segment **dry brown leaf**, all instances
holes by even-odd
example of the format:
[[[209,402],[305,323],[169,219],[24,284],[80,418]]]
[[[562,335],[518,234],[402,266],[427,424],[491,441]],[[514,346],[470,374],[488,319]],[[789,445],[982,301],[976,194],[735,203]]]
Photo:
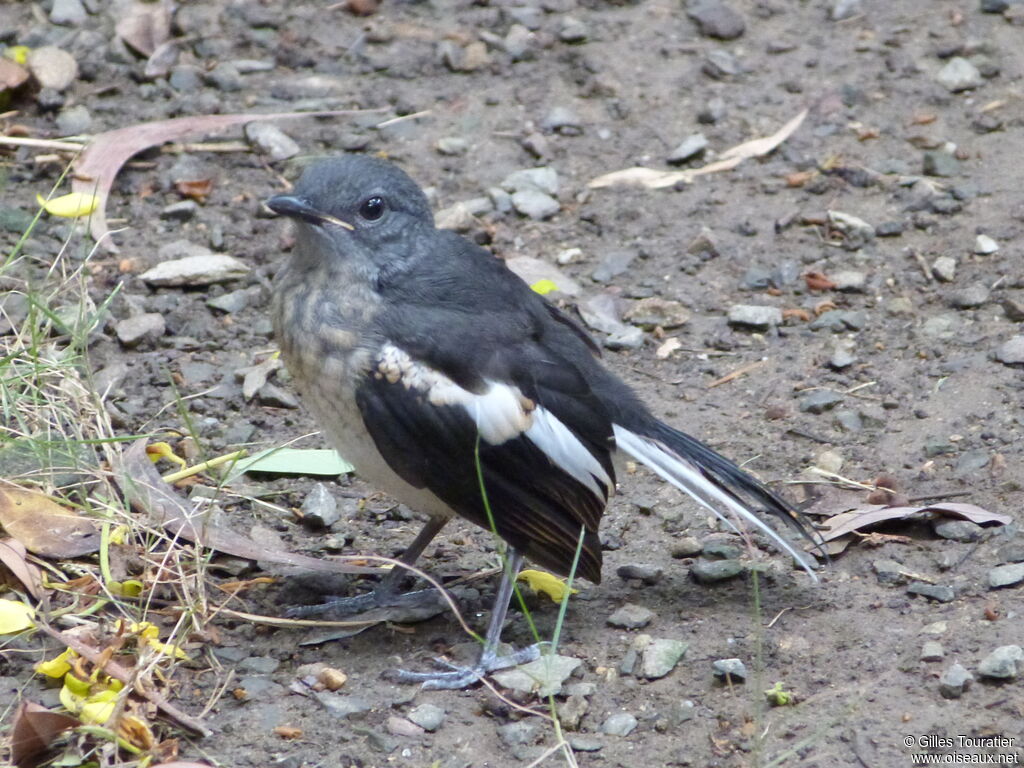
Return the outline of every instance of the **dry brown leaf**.
[[[804,171],[794,172],[789,174],[785,177],[786,185],[791,188],[798,188],[803,186],[812,179],[818,175],[818,170],[806,170]]]
[[[159,46],[168,40],[170,33],[170,8],[166,1],[154,3],[134,2],[117,23],[115,29],[117,35],[133,50],[145,57],[151,57]]]
[[[673,352],[681,348],[682,344],[677,337],[670,337],[663,342],[657,349],[655,353],[657,358],[662,359],[668,358]]]
[[[1011,516],[990,512],[976,505],[950,502],[921,506],[866,506],[838,514],[825,521],[819,528],[819,533],[824,541],[830,541],[850,533],[858,532],[864,529],[884,522],[898,520],[929,519],[935,514],[967,520],[980,525],[988,524],[1005,525],[1010,524],[1012,520]]]
[[[804,274],[803,276],[808,289],[812,291],[834,290],[837,285],[821,272],[813,271]]]
[[[41,600],[43,596],[41,573],[37,566],[27,561],[26,557],[27,553],[24,545],[16,539],[9,538],[0,540],[0,561],[18,581],[22,583],[31,596],[37,600]]]
[[[273,733],[281,738],[290,740],[300,738],[303,734],[302,729],[292,726],[278,726],[273,729]]]
[[[213,184],[212,179],[199,179],[197,180],[181,180],[175,181],[175,187],[178,193],[184,197],[195,200],[198,202],[205,202],[207,198],[212,192]]]
[[[195,544],[246,559],[297,567],[306,570],[335,573],[380,573],[382,569],[305,556],[262,545],[235,531],[214,525],[202,509],[196,511],[163,480],[146,454],[146,440],[137,441],[120,456],[116,470],[118,485],[133,507],[149,515],[153,523]]]
[[[588,188],[602,188],[612,186],[641,186],[653,189],[671,187],[678,183],[690,183],[697,177],[734,168],[744,160],[768,154],[788,138],[800,125],[807,116],[806,108],[798,114],[772,135],[751,140],[735,146],[723,152],[719,160],[698,168],[675,171],[663,171],[641,167],[632,167],[602,175],[589,181]]]
[[[37,763],[36,758],[43,754],[60,734],[81,724],[77,719],[68,715],[51,711],[41,705],[23,700],[15,713],[10,733],[10,751],[11,762],[19,768],[33,768]]]
[[[96,523],[56,504],[43,494],[34,491],[12,488],[0,490],[0,525],[8,535],[20,541],[28,551],[40,556],[54,558],[65,558],[76,557],[97,551],[100,544],[99,528]]]
[[[0,57],[0,92],[11,90],[15,90],[25,84],[29,78],[29,74],[28,70],[11,60],[5,57]]]
[[[118,251],[116,245],[111,242],[105,212],[106,203],[115,178],[126,161],[139,152],[168,142],[179,141],[197,135],[207,135],[250,122],[305,117],[321,117],[358,114],[376,110],[338,110],[318,112],[297,112],[262,114],[197,115],[132,125],[96,135],[75,162],[72,191],[95,195],[98,199],[97,210],[90,216],[90,233],[101,247],[112,252]]]

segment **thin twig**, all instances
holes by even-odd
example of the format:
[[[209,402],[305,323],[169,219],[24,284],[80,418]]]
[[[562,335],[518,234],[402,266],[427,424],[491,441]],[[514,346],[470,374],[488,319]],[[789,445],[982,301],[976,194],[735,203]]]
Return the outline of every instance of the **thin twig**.
[[[86,144],[59,140],[51,140],[20,137],[0,136],[0,145],[17,146],[24,146],[41,149],[45,149],[72,152],[80,152],[85,149]]]
[[[708,389],[713,388],[732,381],[764,365],[769,360],[763,359],[746,365],[742,366],[712,382],[707,385]]]

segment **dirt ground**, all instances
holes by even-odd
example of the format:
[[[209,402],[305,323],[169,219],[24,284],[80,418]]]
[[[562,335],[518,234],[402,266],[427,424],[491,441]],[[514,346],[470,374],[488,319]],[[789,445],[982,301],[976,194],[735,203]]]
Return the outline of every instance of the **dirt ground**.
[[[0,10],[0,33],[8,44],[58,45],[76,57],[78,78],[58,95],[22,95],[9,106],[34,137],[60,137],[59,119],[94,134],[136,122],[197,114],[325,109],[379,110],[368,114],[276,123],[301,149],[293,159],[274,160],[267,151],[144,153],[119,175],[108,208],[120,253],[95,255],[91,291],[99,301],[120,283],[109,319],[89,349],[92,365],[112,384],[108,399],[119,434],[196,430],[207,453],[275,445],[318,430],[308,413],[293,404],[285,371],[270,379],[280,390],[245,400],[236,373],[274,348],[268,320],[271,279],[291,241],[289,226],[261,208],[310,155],[360,151],[388,156],[430,191],[437,209],[475,200],[464,232],[505,259],[528,255],[555,265],[581,287],[579,295],[555,297],[569,309],[607,293],[622,312],[648,296],[675,301],[691,315],[682,326],[644,331],[641,343],[604,351],[605,362],[639,389],[654,411],[739,462],[813,514],[827,516],[866,502],[869,491],[827,484],[813,465],[868,485],[886,475],[904,500],[968,502],[1014,519],[1011,525],[938,533],[926,522],[897,523],[856,541],[823,570],[817,586],[774,549],[750,548],[644,469],[623,476],[604,523],[605,577],[570,602],[560,653],[580,659],[566,734],[580,766],[905,766],[920,752],[996,757],[1013,765],[1024,757],[1024,661],[1016,679],[985,679],[978,666],[996,647],[1024,644],[1022,585],[990,589],[991,569],[1023,560],[1024,354],[1011,340],[1024,332],[1024,209],[1020,197],[1024,5],[987,13],[977,0],[854,2],[742,0],[705,4],[702,28],[681,2],[576,0],[386,2],[368,17],[323,2],[182,2],[174,14],[175,64],[156,78],[115,36],[116,4],[92,0],[83,19],[52,23],[60,2],[6,4]],[[220,684],[249,691],[247,700],[224,695],[203,718],[214,735],[181,743],[182,758],[239,766],[528,766],[555,743],[555,729],[540,717],[523,717],[486,688],[428,693],[381,678],[396,665],[419,669],[466,638],[450,614],[422,624],[380,626],[343,641],[300,647],[306,632],[219,619],[218,670],[181,668],[179,705],[196,714]],[[300,552],[395,554],[411,539],[418,520],[354,478],[328,484],[344,513],[328,533],[300,524],[294,515],[315,478],[250,478],[284,511],[243,503],[227,507],[231,526],[269,528]],[[808,118],[772,155],[665,189],[587,188],[591,178],[636,164],[662,170],[682,139],[702,132],[708,147],[678,167],[699,167],[733,145],[772,133],[805,108]],[[154,288],[138,277],[177,239],[238,257],[253,269],[247,276],[214,286]],[[558,171],[558,212],[542,220],[494,207],[488,192],[514,171],[538,165]],[[488,533],[453,523],[420,564],[446,579],[489,568],[495,555]],[[7,155],[3,207],[29,212],[62,169],[24,148]],[[726,543],[763,565],[757,606],[749,571],[722,583],[700,584],[689,574],[699,547]],[[646,681],[623,667],[639,632],[690,644],[679,665],[662,678]],[[293,690],[302,665],[318,661],[342,669],[349,677],[332,709]],[[306,581],[248,592],[244,610],[279,616],[290,600],[316,601]],[[62,244],[68,224],[51,218],[25,247],[43,269]],[[25,654],[0,658],[0,673],[28,696],[42,695]],[[782,323],[756,330],[727,320],[737,304],[784,309]],[[117,324],[141,313],[160,314],[165,328],[126,347]],[[654,617],[639,631],[608,626],[608,617],[628,602],[648,608]],[[483,580],[462,607],[473,626],[484,627],[494,584]],[[976,677],[960,698],[944,698],[939,678],[956,662]],[[211,179],[207,199],[184,212],[177,181]],[[747,665],[747,681],[716,681],[711,662],[736,657]],[[440,727],[426,733],[408,719],[424,703],[445,710]],[[541,635],[550,637],[558,608],[537,598],[531,602]],[[513,610],[504,640],[518,645],[531,642],[522,614]],[[779,682],[796,697],[792,706],[768,708],[763,691]],[[940,746],[960,736],[1009,738],[1004,747]],[[968,62],[968,89],[943,81],[960,57]],[[628,565],[650,566],[650,583],[617,575]],[[620,712],[637,721],[627,736],[613,732]],[[829,210],[861,219],[845,228],[829,222]],[[280,725],[302,729],[293,741],[273,732]],[[745,374],[711,388],[716,379],[756,363]],[[229,295],[230,312],[206,303]],[[260,574],[237,566],[222,578]]]

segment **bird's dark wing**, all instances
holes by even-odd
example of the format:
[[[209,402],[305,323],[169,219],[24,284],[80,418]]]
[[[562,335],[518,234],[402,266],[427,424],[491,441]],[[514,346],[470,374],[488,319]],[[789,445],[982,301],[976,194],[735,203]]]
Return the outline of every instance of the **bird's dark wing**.
[[[592,360],[583,335],[570,321],[556,321],[545,303],[488,253],[463,259],[453,253],[458,271],[432,270],[429,275],[402,275],[379,290],[392,292],[374,330],[383,341],[369,374],[357,387],[357,403],[367,427],[385,461],[408,483],[431,491],[463,517],[496,533],[537,563],[560,574],[569,571],[583,527],[583,545],[578,573],[598,582],[602,558],[596,530],[615,480],[610,454],[614,447],[611,417],[572,358],[581,354]],[[476,285],[487,285],[485,305],[477,299]]]

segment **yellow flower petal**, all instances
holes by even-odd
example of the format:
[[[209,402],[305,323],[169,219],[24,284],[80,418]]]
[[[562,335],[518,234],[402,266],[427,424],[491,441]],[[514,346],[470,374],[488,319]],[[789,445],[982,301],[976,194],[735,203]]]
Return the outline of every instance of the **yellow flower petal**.
[[[17,633],[25,630],[34,628],[34,611],[32,607],[22,602],[4,599],[0,599],[0,635]]]
[[[563,580],[549,573],[531,569],[527,569],[520,572],[517,579],[521,581],[525,581],[534,592],[546,594],[554,603],[560,603],[565,599],[567,588]],[[572,595],[579,592],[575,589],[571,589]]]
[[[51,215],[67,218],[76,218],[88,215],[95,211],[98,206],[99,200],[96,196],[85,193],[71,193],[47,200],[37,193],[36,199],[39,205]]]
[[[114,581],[107,582],[107,587],[113,595],[120,597],[134,598],[140,596],[144,590],[144,586],[141,581],[129,579],[122,582]]]
[[[77,658],[77,653],[69,648],[53,659],[41,662],[36,665],[35,669],[37,673],[56,679],[63,677],[71,668],[70,662]]]
[[[152,639],[148,641],[148,645],[158,652],[178,659],[187,660],[190,658],[183,649],[173,644],[166,644]]]
[[[177,464],[183,468],[187,466],[186,460],[176,455],[170,445],[166,442],[154,442],[146,446],[146,453],[154,463],[163,458],[167,459]]]
[[[118,525],[110,532],[110,543],[117,545],[123,545],[127,539],[127,537],[130,532],[130,528],[125,525]]]
[[[553,291],[557,290],[557,286],[551,279],[541,279],[530,286],[532,290],[541,295],[545,295]]]
[[[24,66],[27,62],[28,54],[32,51],[28,46],[20,45],[16,46],[10,46],[5,49],[3,53],[4,56],[18,64]]]
[[[118,692],[111,690],[104,690],[90,696],[82,706],[79,715],[82,721],[87,724],[105,724],[113,713],[118,697]]]

